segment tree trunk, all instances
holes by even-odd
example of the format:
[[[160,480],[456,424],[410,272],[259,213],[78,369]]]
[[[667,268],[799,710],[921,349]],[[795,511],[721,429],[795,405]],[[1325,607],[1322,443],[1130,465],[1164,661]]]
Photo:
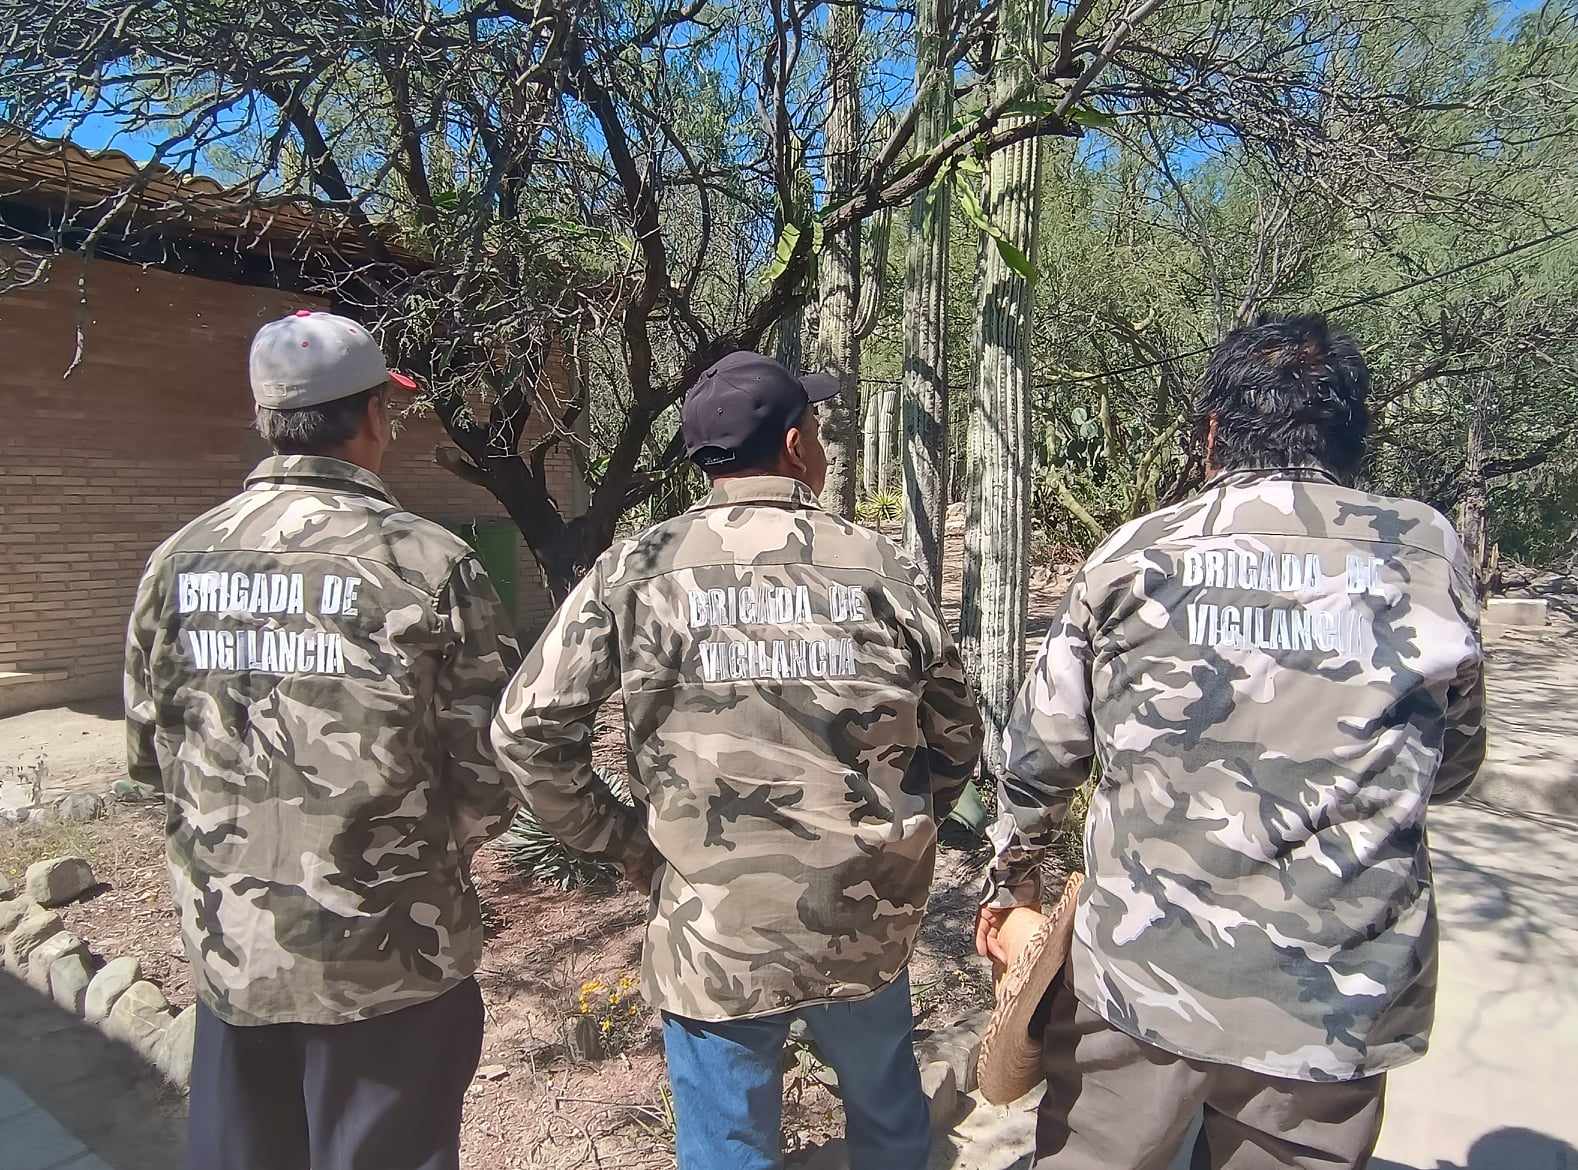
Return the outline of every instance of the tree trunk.
[[[947,379],[947,307],[949,288],[949,208],[945,191],[935,188],[917,193],[910,208],[910,230],[907,242],[902,371],[903,481],[905,500],[905,544],[930,583],[934,600],[940,599],[948,497],[949,447],[949,389]],[[951,0],[918,0],[916,11],[916,61],[923,63],[923,79],[936,73],[946,50],[946,35],[952,23]],[[916,121],[914,150],[918,154],[928,151],[945,135],[952,119],[953,87],[946,77],[927,96]]]
[[[821,503],[830,511],[852,519],[855,507],[860,420],[859,353],[857,290],[860,276],[860,228],[857,224],[826,239],[820,271],[818,328],[813,366],[816,371],[835,374],[842,382],[842,391],[825,407],[821,433],[830,464]],[[830,18],[830,65],[832,99],[826,134],[830,203],[836,203],[851,194],[859,172],[860,117],[858,56],[862,14],[858,3],[835,7]]]
[[[1475,575],[1476,589],[1481,599],[1485,597],[1487,580],[1486,573],[1489,551],[1489,505],[1486,466],[1489,445],[1488,424],[1488,384],[1481,379],[1476,385],[1468,435],[1464,474],[1464,487],[1459,504],[1459,526],[1466,553]]]
[[[991,239],[982,241],[986,253],[978,299],[977,373],[969,430],[967,551],[961,630],[966,659],[973,667],[987,729],[986,770],[996,779],[1003,773],[1002,733],[1023,676],[1029,556],[1029,522],[1031,455],[1029,393],[1031,375],[1030,338],[1035,290],[1005,263]],[[1032,138],[995,153],[988,162],[984,204],[988,217],[1025,256],[1034,258],[1037,251],[1040,176],[1038,143]],[[994,86],[999,100],[1011,93],[1028,69],[1033,68],[1041,37],[1040,5],[1034,0],[1008,0],[1000,11],[1000,43],[1024,48],[1023,56],[998,58]]]

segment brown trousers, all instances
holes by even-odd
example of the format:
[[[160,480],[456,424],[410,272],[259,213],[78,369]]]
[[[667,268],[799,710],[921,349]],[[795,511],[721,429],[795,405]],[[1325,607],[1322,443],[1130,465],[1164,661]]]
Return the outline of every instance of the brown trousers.
[[[1167,1170],[1201,1108],[1205,1119],[1193,1153],[1192,1170],[1361,1170],[1368,1162],[1380,1132],[1385,1074],[1348,1082],[1313,1082],[1279,1078],[1222,1064],[1186,1059],[1138,1040],[1117,1029],[1079,1002],[1062,976],[1050,991],[1042,1060],[1048,1083],[1038,1117],[1034,1170]]]

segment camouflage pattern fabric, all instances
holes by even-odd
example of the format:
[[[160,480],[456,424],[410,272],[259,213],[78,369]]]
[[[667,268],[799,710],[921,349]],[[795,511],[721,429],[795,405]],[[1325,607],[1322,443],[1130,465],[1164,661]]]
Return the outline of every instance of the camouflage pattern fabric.
[[[507,615],[481,565],[460,538],[400,508],[376,475],[337,459],[291,456],[264,459],[242,493],[189,524],[154,551],[141,583],[129,629],[124,680],[131,778],[163,789],[168,809],[168,867],[197,991],[214,1014],[232,1024],[335,1023],[368,1017],[432,999],[475,972],[482,952],[481,912],[466,870],[475,847],[508,827],[514,794],[498,771],[486,738],[496,699],[519,659]]]
[[[566,602],[507,690],[494,725],[494,743],[527,803],[550,831],[577,849],[616,858],[633,871],[657,868],[643,960],[643,994],[655,1008],[696,1020],[740,1018],[873,994],[905,970],[934,872],[936,826],[976,767],[983,732],[956,653],[913,563],[886,539],[821,510],[809,489],[791,479],[755,476],[721,481],[699,507],[609,549]],[[593,713],[615,691],[622,695],[635,810],[614,800],[592,771]]]
[[[1423,504],[1361,493],[1313,470],[1241,471],[1215,480],[1199,497],[1126,525],[1095,552],[1076,577],[1011,717],[987,901],[1004,906],[1034,898],[1034,865],[1066,814],[1072,796],[1100,761],[1085,831],[1087,875],[1076,917],[1072,967],[1079,999],[1116,1027],[1179,1055],[1305,1080],[1350,1079],[1389,1069],[1424,1052],[1433,1014],[1437,929],[1424,822],[1428,802],[1452,800],[1468,789],[1484,754],[1482,665],[1471,570],[1449,522]]]

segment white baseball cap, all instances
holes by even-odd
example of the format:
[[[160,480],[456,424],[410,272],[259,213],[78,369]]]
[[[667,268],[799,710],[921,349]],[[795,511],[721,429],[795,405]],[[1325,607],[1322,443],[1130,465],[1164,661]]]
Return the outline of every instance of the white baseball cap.
[[[411,391],[419,389],[413,380],[388,368],[378,343],[363,326],[347,318],[328,312],[304,309],[263,326],[254,337],[249,354],[249,375],[254,398],[259,407],[281,410],[299,409],[349,397],[389,383]]]

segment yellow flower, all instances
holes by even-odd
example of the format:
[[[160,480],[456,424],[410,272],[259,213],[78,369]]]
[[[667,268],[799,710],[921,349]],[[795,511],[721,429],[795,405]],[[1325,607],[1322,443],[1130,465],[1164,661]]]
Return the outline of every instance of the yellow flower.
[[[628,1011],[628,1015],[632,1017],[637,1016],[637,1008],[635,1004],[630,1004]]]
[[[611,1019],[606,1019],[602,1021],[601,1027],[601,1031],[606,1034],[612,1030],[613,1023]]]

